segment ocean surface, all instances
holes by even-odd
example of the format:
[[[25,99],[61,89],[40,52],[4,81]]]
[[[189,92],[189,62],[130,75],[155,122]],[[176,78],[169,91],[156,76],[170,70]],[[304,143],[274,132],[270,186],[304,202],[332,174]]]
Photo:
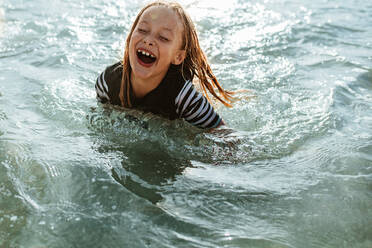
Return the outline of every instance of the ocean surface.
[[[172,122],[153,115],[98,104],[95,95],[94,84],[99,73],[122,57],[125,38],[136,15],[144,2],[132,0],[31,0],[0,0],[0,247],[52,248],[57,247],[235,247],[264,248],[371,248],[372,242],[372,2],[359,0],[277,0],[181,1],[195,22],[202,46],[216,75],[223,86],[229,90],[250,89],[232,109],[217,105],[217,110],[228,125],[211,132],[203,132],[179,120]]]

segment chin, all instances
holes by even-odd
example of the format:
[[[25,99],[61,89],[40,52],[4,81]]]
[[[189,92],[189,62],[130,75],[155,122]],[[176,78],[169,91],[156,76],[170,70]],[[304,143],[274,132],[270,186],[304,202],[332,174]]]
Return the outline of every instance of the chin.
[[[143,78],[143,79],[151,77],[152,73],[152,68],[143,68],[142,66],[138,64],[134,64],[134,66],[131,66],[132,72],[133,73],[135,77],[139,78]]]

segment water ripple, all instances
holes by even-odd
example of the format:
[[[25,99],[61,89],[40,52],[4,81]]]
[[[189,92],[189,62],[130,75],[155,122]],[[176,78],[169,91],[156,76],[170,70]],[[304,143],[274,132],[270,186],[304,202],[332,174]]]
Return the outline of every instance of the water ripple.
[[[370,247],[371,163],[372,114],[371,109],[372,76],[370,68],[372,40],[370,29],[372,5],[359,0],[341,2],[316,0],[312,1],[205,1],[183,0],[197,27],[201,44],[220,83],[227,89],[250,89],[249,99],[242,97],[231,110],[215,105],[227,125],[212,131],[205,132],[192,127],[182,120],[169,121],[157,116],[95,103],[94,80],[105,67],[121,58],[126,35],[139,8],[144,4],[140,1],[93,0],[89,1],[6,0],[0,6],[0,81],[0,247],[28,246],[167,247],[334,247],[345,246]]]

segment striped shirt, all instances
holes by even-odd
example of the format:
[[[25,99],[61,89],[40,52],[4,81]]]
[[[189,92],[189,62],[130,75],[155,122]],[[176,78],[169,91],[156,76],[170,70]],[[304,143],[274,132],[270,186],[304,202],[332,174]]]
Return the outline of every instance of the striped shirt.
[[[131,96],[131,100],[133,107],[147,112],[151,112],[162,116],[172,120],[178,118],[182,118],[193,125],[202,128],[213,128],[219,126],[222,120],[208,101],[205,96],[196,90],[190,80],[185,80],[182,76],[179,66],[171,65],[166,75],[158,87],[151,91],[141,99],[135,98],[133,92],[130,92]],[[106,68],[99,76],[96,81],[95,87],[98,100],[103,103],[108,103],[121,106],[119,95],[123,68],[120,62]]]

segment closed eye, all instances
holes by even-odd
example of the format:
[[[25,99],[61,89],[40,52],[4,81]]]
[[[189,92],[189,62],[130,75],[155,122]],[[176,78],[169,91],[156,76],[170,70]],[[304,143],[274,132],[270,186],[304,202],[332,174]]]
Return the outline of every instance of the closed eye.
[[[148,31],[144,29],[138,28],[138,30],[140,33],[144,33],[144,34],[148,32]]]
[[[159,36],[160,40],[167,42],[170,41],[169,39],[163,36]]]

